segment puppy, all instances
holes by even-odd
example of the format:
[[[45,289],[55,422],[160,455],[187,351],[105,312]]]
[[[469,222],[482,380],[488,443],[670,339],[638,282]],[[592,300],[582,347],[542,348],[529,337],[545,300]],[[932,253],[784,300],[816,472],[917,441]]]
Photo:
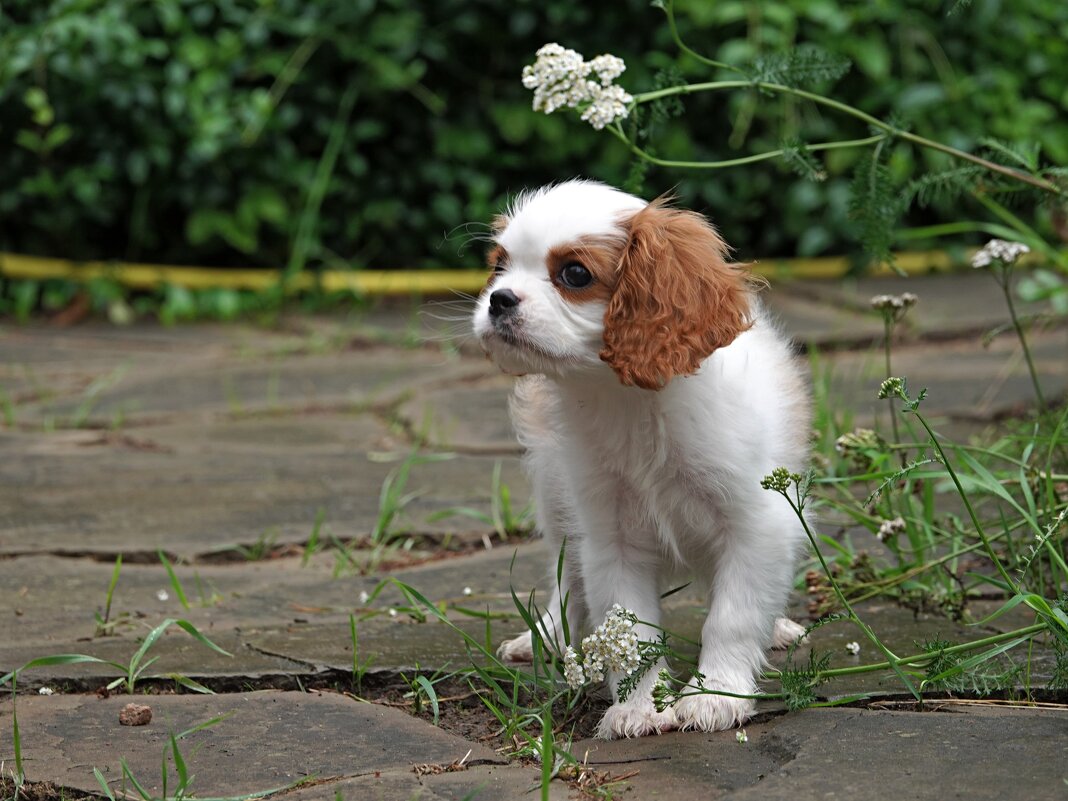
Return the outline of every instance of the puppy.
[[[615,603],[633,611],[642,622],[660,624],[660,592],[683,575],[703,583],[710,608],[702,628],[699,667],[705,687],[737,695],[753,695],[766,648],[787,646],[804,632],[795,622],[777,618],[786,604],[804,531],[781,497],[761,488],[759,480],[780,465],[799,472],[806,467],[809,424],[806,384],[787,343],[768,320],[755,294],[755,282],[740,266],[727,262],[727,246],[703,216],[656,201],[650,203],[599,183],[575,180],[522,194],[496,222],[489,280],[474,313],[474,330],[484,350],[503,371],[519,376],[510,408],[535,498],[538,526],[548,543],[554,584],[561,545],[566,545],[560,578],[541,623],[543,636],[563,645],[562,605],[572,637],[600,623]],[[640,736],[675,728],[715,731],[741,725],[753,711],[753,701],[728,695],[694,694],[657,713],[651,695],[659,664],[642,679],[623,703],[618,696],[619,674],[607,677],[615,700],[600,723],[599,734],[605,738]],[[529,632],[501,645],[501,656],[517,662],[533,658]],[[639,624],[638,637],[655,641],[658,630]]]

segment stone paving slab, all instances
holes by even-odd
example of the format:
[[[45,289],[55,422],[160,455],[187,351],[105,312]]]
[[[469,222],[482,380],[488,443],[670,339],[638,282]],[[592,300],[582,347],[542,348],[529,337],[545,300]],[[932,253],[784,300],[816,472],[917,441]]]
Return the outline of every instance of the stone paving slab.
[[[805,298],[825,309],[852,309],[875,321],[878,327],[877,336],[881,342],[883,320],[869,308],[872,296],[883,294],[899,295],[907,291],[918,295],[918,301],[900,324],[907,338],[919,336],[942,339],[969,333],[984,332],[1009,323],[1010,317],[1002,290],[986,270],[904,277],[848,278],[831,281],[802,281],[774,284],[771,297]],[[1048,306],[1040,303],[1026,303],[1014,297],[1017,314],[1023,317],[1048,311]],[[803,329],[787,327],[798,336]]]
[[[304,543],[321,508],[333,534],[344,539],[371,534],[380,518],[382,485],[410,447],[377,420],[366,416],[328,414],[235,421],[210,420],[200,424],[167,424],[122,435],[80,431],[49,434],[0,431],[0,553],[151,553],[160,548],[186,558],[259,542]],[[459,455],[444,461],[428,461],[412,466],[403,494],[415,493],[393,523],[393,529],[443,534],[472,530],[478,523],[460,515],[429,521],[431,515],[462,506],[489,511],[495,460]],[[515,456],[502,458],[502,480],[510,486],[517,511],[526,503],[527,493]]]
[[[293,686],[293,678],[351,669],[350,613],[359,617],[360,655],[386,674],[470,662],[461,637],[446,625],[411,620],[395,587],[364,603],[382,575],[392,573],[447,609],[459,627],[480,641],[486,636],[483,620],[459,614],[457,607],[494,612],[489,647],[519,632],[509,587],[546,597],[544,546],[505,547],[415,566],[388,556],[377,575],[333,577],[334,556],[323,551],[302,568],[299,553],[321,508],[330,532],[345,539],[368,534],[378,517],[382,484],[407,452],[459,451],[459,456],[413,466],[398,528],[468,543],[489,531],[485,523],[458,516],[431,522],[429,515],[462,505],[489,511],[493,468],[499,460],[517,509],[528,497],[505,407],[510,382],[485,361],[467,333],[470,305],[460,301],[417,315],[412,305],[383,305],[365,314],[283,319],[271,330],[244,324],[116,328],[94,322],[64,331],[37,325],[0,328],[0,673],[47,653],[82,652],[125,663],[148,628],[167,617],[185,617],[235,656],[215,655],[176,628],[156,645],[150,674],[180,673],[224,685]],[[830,708],[783,716],[768,702],[742,746],[733,734],[675,734],[624,743],[583,743],[573,750],[617,774],[639,769],[624,798],[879,797],[899,782],[905,797],[942,797],[952,787],[971,798],[1011,797],[1010,778],[1032,798],[1063,788],[1064,714],[985,711],[930,714]],[[894,372],[932,393],[923,409],[942,426],[975,426],[1028,407],[1031,390],[1014,336],[999,336],[984,351],[977,334],[1008,319],[998,289],[986,275],[776,286],[766,295],[769,307],[792,336],[820,350],[831,407],[865,422],[886,411],[873,397],[882,375],[881,320],[867,308],[870,295],[914,290],[920,297],[894,347]],[[214,698],[153,696],[164,721],[190,726],[211,716],[220,703],[258,712],[252,727],[230,736],[229,720],[190,738],[190,749],[219,760],[202,769],[192,760],[199,795],[221,794],[213,775],[245,792],[274,785],[276,777],[322,764],[340,779],[295,790],[300,799],[367,798],[526,798],[540,771],[519,765],[475,764],[467,771],[418,778],[408,760],[452,762],[472,746],[420,721],[337,697],[255,693]],[[127,745],[148,781],[157,776],[163,731],[117,730],[117,698],[26,696],[19,696],[25,751],[36,766],[79,774],[95,788],[82,740],[102,743],[111,773]],[[1008,619],[970,628],[871,601],[859,611],[897,654],[912,653],[927,636],[963,642],[1013,625]],[[810,649],[831,652],[833,668],[879,660],[873,647],[848,623],[823,626],[794,656],[805,664]],[[1063,395],[1068,387],[1068,328],[1031,334],[1047,396]],[[69,681],[86,688],[115,675],[114,668],[75,664],[29,671],[19,689]],[[125,615],[114,636],[94,638],[93,611],[102,605],[115,553],[126,555],[112,614]],[[695,590],[667,598],[664,624],[685,636],[697,635],[704,613]],[[877,674],[838,680],[819,689],[833,697],[861,691],[901,697],[897,679]],[[183,560],[175,566],[193,606],[183,609],[154,553],[158,547]],[[282,558],[242,562],[232,549],[273,543],[295,546]],[[0,693],[0,762],[9,754],[10,696]],[[1040,681],[1048,667],[1041,656],[1033,673]],[[567,787],[557,782],[551,797],[567,798]],[[366,722],[382,711],[387,723]],[[860,641],[858,657],[844,646]]]
[[[417,393],[398,408],[398,414],[411,430],[420,430],[436,447],[470,453],[501,454],[518,454],[522,451],[515,438],[508,411],[510,394],[515,380],[487,365],[485,377],[480,380],[467,382],[462,387],[448,386]]]
[[[469,770],[417,777],[410,771],[393,771],[304,788],[299,788],[285,797],[302,801],[337,801],[337,793],[345,801],[470,801],[529,801],[540,797],[540,771],[529,767],[488,765],[474,767]],[[567,785],[560,781],[555,781],[549,787],[549,801],[561,801],[577,798]]]
[[[539,769],[500,765],[501,758],[484,746],[458,738],[396,711],[358,703],[336,694],[256,692],[215,696],[141,696],[154,709],[153,722],[143,729],[118,726],[118,711],[129,699],[122,695],[103,700],[87,696],[19,697],[19,714],[29,779],[90,791],[97,790],[91,768],[97,766],[115,787],[120,756],[149,790],[159,791],[159,759],[169,733],[183,731],[222,713],[232,716],[184,739],[181,746],[199,794],[237,794],[283,785],[314,774],[319,783],[294,792],[300,799],[367,798],[522,799],[538,781]],[[901,712],[873,709],[812,709],[788,715],[766,715],[745,726],[748,742],[739,743],[736,732],[674,733],[628,741],[579,740],[570,750],[590,767],[616,776],[630,774],[620,795],[644,799],[773,799],[822,798],[885,799],[888,791],[909,799],[943,799],[952,788],[972,799],[1062,799],[1068,771],[1068,719],[1065,712],[947,701],[930,703],[929,712]],[[469,752],[467,771],[418,778],[412,771],[413,764],[450,764]],[[11,703],[0,701],[0,726],[7,726]],[[568,798],[565,786],[555,781],[551,798]]]
[[[374,592],[381,576],[344,575],[331,579],[332,558],[322,554],[302,569],[298,557],[225,565],[175,566],[191,607],[181,606],[164,568],[158,565],[124,564],[113,597],[111,616],[116,636],[96,637],[94,611],[102,614],[106,590],[112,574],[112,564],[44,555],[0,561],[0,675],[33,659],[58,653],[81,653],[125,664],[137,647],[137,639],[166,618],[186,618],[234,657],[218,656],[175,627],[152,650],[161,657],[148,675],[165,675],[174,672],[193,677],[248,676],[315,673],[325,669],[351,670],[352,660],[349,614],[357,616],[361,659],[374,655],[374,670],[412,669],[417,664],[430,669],[469,661],[463,639],[448,627],[433,621],[417,624],[405,611],[390,617],[388,608],[408,606],[398,589],[386,586],[372,601],[362,602],[359,594]],[[525,546],[513,565],[514,548],[501,545],[488,552],[391,571],[396,578],[416,588],[434,603],[476,611],[515,612],[509,586],[513,580],[522,598],[537,583],[545,585],[545,560],[540,546]],[[114,669],[89,662],[35,669],[24,677],[27,686],[114,675]],[[485,621],[452,611],[456,624],[480,642],[484,641]],[[523,627],[517,620],[496,620],[493,629],[491,648]],[[156,596],[162,590],[169,594],[165,601]]]
[[[136,649],[138,638],[167,617],[187,619],[234,656],[229,658],[213,653],[175,627],[151,651],[160,658],[147,675],[182,674],[193,678],[307,676],[327,670],[350,672],[352,660],[349,614],[357,617],[360,659],[373,658],[372,671],[451,669],[470,663],[472,657],[462,635],[431,618],[421,623],[405,611],[408,601],[392,586],[364,604],[359,593],[374,591],[379,577],[351,575],[332,578],[330,558],[321,554],[303,569],[297,557],[227,565],[176,566],[176,571],[192,604],[188,610],[180,605],[164,569],[157,565],[124,565],[113,597],[112,620],[119,620],[114,636],[96,637],[93,611],[101,611],[112,570],[111,564],[48,556],[0,560],[0,609],[11,609],[0,620],[0,672],[55,653],[82,653],[125,664]],[[485,620],[460,613],[456,608],[513,616],[491,620],[489,650],[524,629],[515,613],[512,589],[524,601],[532,587],[543,604],[547,600],[546,554],[540,542],[516,548],[501,545],[490,551],[390,572],[448,611],[455,625],[480,644],[486,643]],[[889,603],[871,602],[860,605],[860,613],[894,652],[903,655],[920,651],[926,638],[962,642],[1001,630],[990,626],[967,626],[931,615],[916,616]],[[842,622],[819,628],[793,656],[795,665],[806,666],[810,649],[831,653],[831,667],[849,667],[880,660],[880,656],[853,625]],[[684,637],[697,638],[705,615],[702,597],[691,587],[664,600],[664,626]],[[27,687],[115,676],[115,668],[85,663],[35,668],[22,678]],[[877,673],[839,678],[819,690],[833,697],[872,692],[902,693],[904,688],[891,673]],[[1048,668],[1043,657],[1033,665],[1033,679],[1041,684]],[[860,640],[860,655],[849,654],[845,644]],[[785,652],[770,654],[773,666],[784,665]],[[793,616],[804,622],[799,598]],[[210,602],[199,599],[198,580]],[[684,655],[695,656],[696,649],[683,646]],[[768,682],[764,689],[777,692],[777,683]],[[160,589],[168,592],[167,601],[156,597]],[[386,613],[390,607],[400,610],[395,617]]]
[[[263,691],[209,696],[138,696],[135,700],[153,707],[152,722],[140,728],[119,725],[119,711],[131,698],[119,695],[104,700],[93,696],[19,697],[18,713],[29,781],[47,781],[88,792],[101,792],[92,770],[97,767],[115,791],[121,788],[120,758],[124,758],[135,776],[150,793],[161,793],[161,753],[169,744],[169,738],[224,714],[228,718],[182,739],[179,748],[195,779],[191,789],[198,795],[220,797],[240,795],[281,787],[313,777],[321,782],[393,772],[409,775],[414,764],[448,764],[467,756],[472,765],[502,764],[505,760],[483,745],[456,737],[399,711],[359,702],[338,694]],[[0,704],[0,727],[10,729],[11,703],[9,699]]]
[[[436,381],[464,376],[464,368],[457,363],[450,366],[448,357],[425,350],[413,350],[400,360],[394,351],[380,348],[358,353],[276,357],[230,357],[189,361],[186,366],[161,364],[120,371],[102,379],[106,385],[90,399],[84,397],[62,398],[20,409],[19,420],[68,423],[81,420],[90,425],[134,424],[194,410],[199,413],[245,413],[264,410],[333,408],[358,409],[393,403],[414,387]]]
[[[914,398],[923,387],[929,390],[921,409],[928,417],[948,417],[968,421],[990,421],[1009,413],[1021,413],[1034,404],[1034,392],[1018,341],[1014,336],[1005,335],[995,338],[986,349],[972,339],[893,348],[892,373],[907,378],[910,395]],[[877,416],[885,418],[887,403],[877,399],[878,388],[885,375],[882,351],[841,352],[824,358],[824,367],[830,374],[830,398],[833,409],[851,411],[858,422],[868,423]],[[1058,397],[1068,391],[1068,333],[1066,329],[1031,334],[1029,341],[1046,398]]]
[[[1068,712],[957,704],[934,705],[935,711],[925,713],[851,709],[809,709],[799,713],[777,716],[745,726],[749,742],[738,743],[735,731],[711,733],[673,733],[632,741],[583,741],[576,743],[572,753],[587,756],[590,766],[640,770],[629,782],[635,799],[716,799],[783,801],[820,798],[881,801],[892,798],[939,801],[948,798],[1000,801],[1007,799],[1064,799],[1068,774]]]

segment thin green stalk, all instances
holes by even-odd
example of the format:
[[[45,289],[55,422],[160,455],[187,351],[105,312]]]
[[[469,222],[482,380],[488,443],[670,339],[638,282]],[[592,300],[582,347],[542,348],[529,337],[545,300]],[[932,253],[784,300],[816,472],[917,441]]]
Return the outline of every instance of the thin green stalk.
[[[1052,261],[1063,267],[1068,266],[1068,254],[1050,245],[1041,235],[1002,204],[995,200],[987,194],[973,190],[970,194],[988,210],[1008,226],[1012,233],[999,235],[1005,239],[1012,240],[1023,239],[1029,244],[1040,250]]]
[[[884,347],[885,377],[890,378],[893,374],[891,367],[891,340],[893,329],[892,312],[888,311],[883,311],[884,325]],[[894,441],[896,443],[900,441],[900,434],[897,422],[897,417],[895,408],[893,398],[888,398],[890,417]],[[906,456],[905,452],[902,452],[902,466],[904,467]]]
[[[937,451],[966,509],[986,551],[1002,578],[1015,594],[1019,593],[1019,589],[1011,578],[994,551],[990,540],[979,521],[976,513],[959,479],[937,437],[922,414],[915,410],[914,414],[928,434],[931,442]],[[903,394],[897,395],[908,403],[908,399]]]
[[[680,161],[661,159],[650,154],[628,138],[619,125],[613,125],[606,128],[630,149],[632,153],[653,164],[664,167],[692,169],[715,169],[745,165],[782,157],[785,151],[778,149],[738,158],[719,161],[707,162]],[[861,147],[876,143],[887,138],[883,133],[860,139],[810,144],[804,146],[809,151],[818,151]]]
[[[316,221],[341,149],[358,93],[358,84],[352,84],[342,97],[324,149],[308,192],[306,203],[299,220],[294,244],[289,261],[282,275],[282,289],[298,273],[304,268]]]
[[[828,580],[840,603],[854,623],[877,648],[886,656],[888,663],[917,701],[922,701],[922,697],[909,679],[900,668],[900,661],[882,642],[874,632],[856,613],[842,591],[818,545],[815,537],[801,509],[802,502],[799,495],[797,502],[790,498],[787,492],[780,492],[791,506],[799,519],[814,550]]]
[[[713,67],[720,68],[742,73],[741,69],[732,65],[722,62],[710,59],[698,53],[685,44],[682,40],[678,32],[673,11],[673,0],[667,0],[663,8],[667,17],[672,36],[679,49],[702,63]]]
[[[831,108],[860,120],[894,137],[980,165],[989,171],[1001,174],[1060,196],[1064,194],[1064,190],[1049,181],[1022,172],[895,127],[854,107],[821,95],[793,87],[760,81],[715,81],[675,86],[634,95],[632,104],[636,105],[667,97],[703,92],[747,88],[754,88],[776,93],[792,95]]]
[[[1010,271],[1009,266],[1002,269],[1003,276],[998,282],[1002,289],[1005,297],[1013,326],[1020,342],[1034,388],[1040,412],[1044,412],[1047,407],[1041,388],[1040,382],[1030,349],[1028,345],[1026,335],[1019,320],[1012,297]]]
[[[922,667],[918,663],[926,663],[939,654],[949,655],[966,652],[1017,638],[1038,634],[1049,629],[1046,623],[1037,623],[1009,632],[1004,632],[977,640],[941,649],[937,654],[928,652],[920,653],[898,659],[898,664],[914,667]],[[818,673],[819,678],[828,678],[847,675],[855,675],[880,671],[894,666],[888,661],[864,665],[831,669]],[[780,671],[766,671],[764,675],[769,678],[777,678],[781,675]]]
[[[1000,225],[975,221],[962,221],[957,222],[901,229],[897,231],[897,238],[904,240],[936,238],[946,236],[954,236],[964,233],[983,233],[996,238],[1012,238],[1014,233],[1012,229]]]

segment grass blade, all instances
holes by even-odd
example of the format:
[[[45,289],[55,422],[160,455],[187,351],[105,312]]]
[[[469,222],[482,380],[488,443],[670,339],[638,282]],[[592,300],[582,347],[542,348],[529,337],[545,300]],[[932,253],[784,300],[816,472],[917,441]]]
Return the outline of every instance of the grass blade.
[[[188,610],[190,606],[181,584],[170,562],[162,550],[158,550],[157,553],[160,560],[167,572],[173,589],[184,609]]]
[[[415,677],[414,683],[419,684],[423,689],[431,705],[433,716],[433,723],[436,727],[439,723],[439,705],[437,693],[431,682],[424,675],[420,675]]]

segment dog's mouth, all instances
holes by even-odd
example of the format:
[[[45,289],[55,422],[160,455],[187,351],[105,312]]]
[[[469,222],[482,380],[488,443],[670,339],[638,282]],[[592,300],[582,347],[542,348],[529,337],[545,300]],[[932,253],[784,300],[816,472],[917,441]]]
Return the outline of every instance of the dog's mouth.
[[[482,347],[492,357],[503,355],[533,357],[539,360],[555,361],[558,357],[533,340],[511,321],[496,322],[482,337]],[[505,351],[502,355],[499,350]],[[501,350],[500,345],[505,346]]]

